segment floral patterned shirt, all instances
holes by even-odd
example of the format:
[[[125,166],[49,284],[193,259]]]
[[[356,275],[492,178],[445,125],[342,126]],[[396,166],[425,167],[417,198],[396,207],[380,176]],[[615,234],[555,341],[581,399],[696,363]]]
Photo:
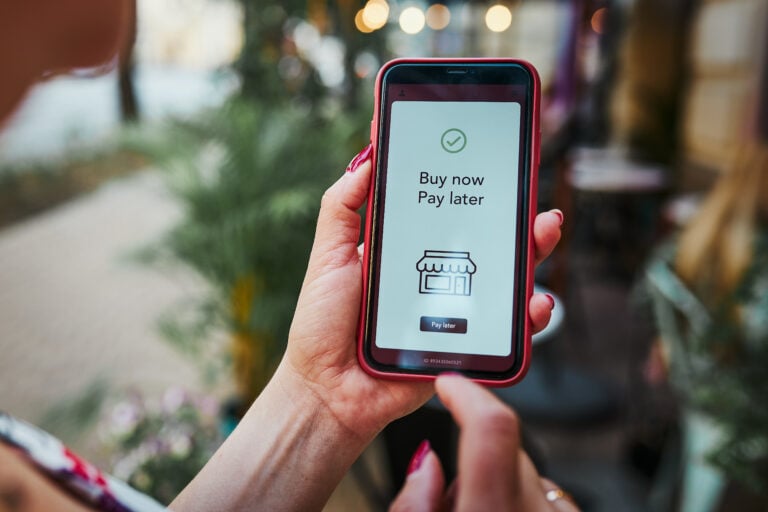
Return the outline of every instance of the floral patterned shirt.
[[[85,461],[71,451],[57,439],[40,429],[0,411],[0,442],[4,443],[20,450],[37,469],[53,479],[60,486],[94,509],[112,512],[160,512],[168,510],[153,499],[135,490],[123,482],[103,473],[93,465]]]

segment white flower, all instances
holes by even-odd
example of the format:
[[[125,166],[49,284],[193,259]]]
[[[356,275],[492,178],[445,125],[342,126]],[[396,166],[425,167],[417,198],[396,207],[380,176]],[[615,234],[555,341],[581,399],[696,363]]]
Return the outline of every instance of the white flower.
[[[131,433],[139,422],[143,414],[136,405],[130,402],[120,402],[112,409],[110,417],[110,430],[113,435],[117,437],[122,437]]]
[[[170,452],[175,458],[182,459],[186,457],[190,454],[192,447],[192,441],[188,435],[174,435],[170,440]]]
[[[162,401],[162,407],[164,412],[169,413],[175,412],[177,410],[187,401],[187,394],[183,389],[176,387],[168,389],[164,394]]]

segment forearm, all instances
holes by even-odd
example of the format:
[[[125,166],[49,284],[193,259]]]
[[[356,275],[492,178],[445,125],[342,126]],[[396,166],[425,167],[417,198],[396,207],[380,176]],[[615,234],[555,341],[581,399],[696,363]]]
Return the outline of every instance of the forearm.
[[[236,429],[197,476],[172,503],[171,508],[178,512],[219,510],[224,511],[246,510],[291,511],[308,511],[321,509],[350,466],[363,450],[367,441],[357,438],[341,426],[317,397],[305,389],[283,369],[279,369],[276,375],[252,406]]]

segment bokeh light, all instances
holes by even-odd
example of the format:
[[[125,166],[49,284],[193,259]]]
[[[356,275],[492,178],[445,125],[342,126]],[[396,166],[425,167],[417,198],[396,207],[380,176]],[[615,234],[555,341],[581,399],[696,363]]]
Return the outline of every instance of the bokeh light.
[[[426,10],[426,23],[432,30],[441,30],[447,27],[450,22],[451,14],[449,8],[442,4],[433,4]]]
[[[362,21],[369,29],[376,30],[382,28],[387,23],[389,15],[389,6],[386,0],[369,0],[363,9],[362,14]]]
[[[357,30],[363,33],[370,33],[375,31],[365,23],[363,16],[363,9],[360,9],[357,13],[354,20]]]
[[[354,61],[354,71],[357,77],[362,78],[373,76],[380,66],[379,60],[377,58],[374,54],[368,51],[364,51],[357,55]]]
[[[417,34],[422,30],[425,24],[425,16],[423,11],[417,7],[408,7],[402,11],[399,20],[400,27],[406,34]]]
[[[506,5],[497,4],[492,6],[487,10],[485,18],[486,25],[492,32],[502,32],[506,30],[510,27],[512,20],[512,14],[510,10]]]
[[[596,10],[593,14],[591,18],[591,26],[592,30],[598,34],[602,34],[604,29],[604,25],[606,12],[606,8],[603,7]]]

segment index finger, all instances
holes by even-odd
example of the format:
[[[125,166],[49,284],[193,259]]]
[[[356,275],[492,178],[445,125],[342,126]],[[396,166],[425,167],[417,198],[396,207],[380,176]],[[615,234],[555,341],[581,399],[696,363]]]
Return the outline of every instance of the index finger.
[[[519,468],[519,424],[515,414],[486,389],[458,375],[440,375],[435,382],[437,394],[455,419],[461,430],[458,460],[458,472],[462,483],[457,500],[457,510],[465,510],[465,505],[474,510],[514,510],[521,505],[521,491]]]
[[[360,217],[358,210],[367,198],[371,167],[370,159],[361,163],[354,172],[347,172],[332,185],[323,195],[317,223],[316,233],[309,265],[310,269],[322,268],[324,272],[358,261],[357,243],[359,239],[360,227]]]

